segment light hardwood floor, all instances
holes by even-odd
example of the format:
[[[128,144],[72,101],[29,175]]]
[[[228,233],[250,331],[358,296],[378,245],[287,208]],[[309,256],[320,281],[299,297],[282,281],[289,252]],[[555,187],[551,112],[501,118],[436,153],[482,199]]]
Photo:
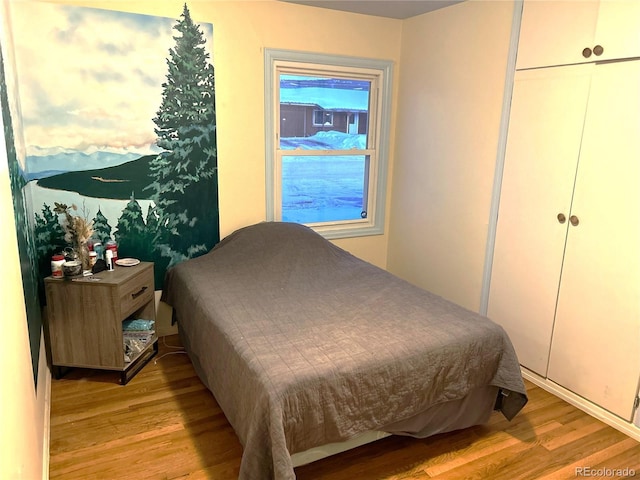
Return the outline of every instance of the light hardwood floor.
[[[242,450],[241,445],[216,402],[197,377],[187,356],[183,354],[163,354],[176,351],[166,347],[161,338],[159,355],[124,387],[117,384],[119,375],[115,373],[73,369],[62,379],[52,381],[51,435],[50,440],[50,479],[58,479],[198,479],[231,480],[237,478]],[[593,478],[627,478],[613,475],[621,469],[635,470],[635,478],[640,478],[640,443],[582,412],[527,381],[529,403],[513,421],[509,422],[495,412],[488,424],[421,440],[395,436],[295,469],[298,480],[448,479],[551,479],[580,478],[578,468]],[[179,345],[177,335],[165,338],[168,345]]]

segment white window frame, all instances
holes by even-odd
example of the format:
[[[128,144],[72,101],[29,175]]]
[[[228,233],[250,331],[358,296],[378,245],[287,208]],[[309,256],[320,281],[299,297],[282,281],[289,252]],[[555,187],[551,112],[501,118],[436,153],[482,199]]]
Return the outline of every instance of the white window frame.
[[[363,219],[306,224],[326,238],[331,239],[384,234],[391,112],[392,78],[393,65],[391,61],[273,49],[265,49],[265,121],[266,155],[266,217],[268,221],[281,221],[281,169],[282,151],[279,147],[279,91],[278,72],[288,67],[296,71],[305,70],[310,74],[325,75],[336,75],[341,73],[352,78],[359,74],[365,77],[375,76],[376,80],[372,85],[377,85],[376,91],[371,90],[370,97],[369,134],[367,148],[360,153],[369,156],[368,191],[363,192],[367,203],[367,217]],[[291,154],[292,150],[287,150],[286,154]],[[351,150],[344,154],[354,154]],[[305,154],[302,150],[295,153]]]

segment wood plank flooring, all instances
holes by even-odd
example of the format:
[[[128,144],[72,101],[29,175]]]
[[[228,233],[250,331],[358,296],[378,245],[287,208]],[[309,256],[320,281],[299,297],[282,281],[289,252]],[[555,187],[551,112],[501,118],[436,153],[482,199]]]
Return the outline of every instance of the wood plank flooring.
[[[52,381],[51,435],[50,440],[50,479],[57,479],[198,479],[231,480],[237,478],[242,450],[241,445],[216,402],[197,377],[187,356],[167,347],[161,338],[159,355],[125,386],[118,385],[118,373],[74,369],[62,379]],[[295,469],[298,480],[459,479],[560,479],[579,478],[580,469],[591,478],[640,478],[640,443],[582,412],[527,381],[529,403],[513,421],[509,423],[500,413],[494,413],[488,424],[421,440],[395,436]],[[166,337],[166,345],[179,345],[178,336]],[[636,471],[634,477],[625,477],[624,469]]]

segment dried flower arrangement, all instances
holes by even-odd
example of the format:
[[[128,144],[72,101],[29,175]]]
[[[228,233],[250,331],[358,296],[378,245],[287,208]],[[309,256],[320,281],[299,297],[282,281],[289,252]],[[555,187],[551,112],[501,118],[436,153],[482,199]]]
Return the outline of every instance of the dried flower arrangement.
[[[70,210],[77,211],[78,207],[74,204],[68,206],[54,201],[55,205],[54,212],[60,215],[64,215],[61,224],[65,232],[65,241],[72,246],[73,250],[81,261],[84,269],[89,269],[89,255],[87,243],[93,234],[93,221],[87,218],[86,212],[82,215],[72,215]]]

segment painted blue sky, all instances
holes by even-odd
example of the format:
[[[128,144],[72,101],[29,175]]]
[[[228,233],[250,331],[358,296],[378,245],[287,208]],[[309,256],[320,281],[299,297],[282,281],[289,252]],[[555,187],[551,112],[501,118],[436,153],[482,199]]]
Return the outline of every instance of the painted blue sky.
[[[161,102],[162,83],[166,78],[166,60],[169,51],[175,44],[173,37],[177,32],[173,28],[183,9],[175,12],[175,19],[88,8],[32,2],[10,2],[11,16],[19,97],[26,155],[41,155],[69,150],[91,153],[98,151],[118,153],[150,153],[156,140],[153,118]],[[206,47],[212,61],[212,24],[202,24],[201,29],[208,41]]]

